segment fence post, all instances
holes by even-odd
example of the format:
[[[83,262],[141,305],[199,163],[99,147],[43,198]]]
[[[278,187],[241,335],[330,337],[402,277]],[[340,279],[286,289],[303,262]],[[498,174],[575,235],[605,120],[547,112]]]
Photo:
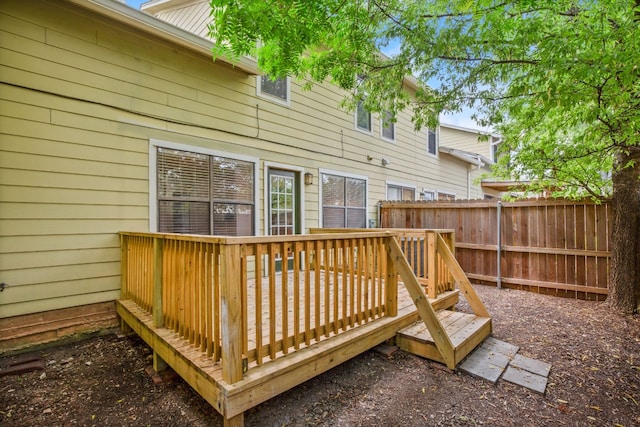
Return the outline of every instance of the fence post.
[[[502,280],[501,275],[501,232],[502,226],[501,215],[501,211],[502,205],[501,201],[498,201],[497,206],[497,264],[496,268],[497,288],[501,290],[501,284]]]
[[[223,380],[230,384],[237,382],[242,379],[243,373],[242,348],[242,306],[240,245],[224,243],[221,247],[220,265],[221,273],[221,324]]]
[[[428,298],[435,299],[437,296],[438,270],[437,263],[437,236],[435,232],[431,231],[427,231],[427,255],[428,259],[427,284],[427,294]]]

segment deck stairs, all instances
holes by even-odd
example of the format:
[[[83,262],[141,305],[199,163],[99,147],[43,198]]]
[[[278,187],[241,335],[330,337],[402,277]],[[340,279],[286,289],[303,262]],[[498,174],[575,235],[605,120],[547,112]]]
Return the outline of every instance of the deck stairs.
[[[438,235],[437,248],[438,252],[446,262],[454,279],[472,309],[473,314],[457,312],[452,309],[444,309],[429,302],[418,279],[404,256],[399,244],[391,245],[391,252],[400,276],[418,310],[421,320],[397,332],[396,339],[396,344],[402,349],[420,356],[446,364],[450,369],[454,369],[462,360],[491,334],[492,326],[491,317],[473,289],[468,279],[459,265],[452,252],[443,239]]]

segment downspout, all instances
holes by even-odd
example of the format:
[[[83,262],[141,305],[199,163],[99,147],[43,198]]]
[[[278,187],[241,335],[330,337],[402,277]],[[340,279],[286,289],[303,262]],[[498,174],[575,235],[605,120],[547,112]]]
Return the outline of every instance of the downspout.
[[[377,206],[377,223],[376,228],[380,228],[381,226],[381,203],[382,202],[378,201]]]
[[[501,230],[502,226],[501,221],[501,211],[502,205],[501,201],[498,201],[497,206],[497,268],[496,272],[497,278],[497,288],[501,290]]]

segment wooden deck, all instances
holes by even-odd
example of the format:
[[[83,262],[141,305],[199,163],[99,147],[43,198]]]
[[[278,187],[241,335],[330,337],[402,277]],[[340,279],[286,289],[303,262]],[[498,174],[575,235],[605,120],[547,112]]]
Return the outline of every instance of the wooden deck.
[[[226,425],[242,425],[245,411],[385,341],[394,340],[404,349],[446,364],[452,368],[491,332],[491,320],[461,271],[457,272],[449,243],[454,239],[432,238],[428,256],[439,259],[422,263],[434,269],[438,263],[449,266],[449,270],[439,269],[439,280],[430,279],[431,286],[438,286],[435,298],[428,298],[422,285],[394,233],[338,234],[268,238],[221,238],[134,233],[123,233],[123,293],[116,306],[124,327],[131,327],[154,351],[154,368],[159,369],[166,363],[222,414]],[[450,310],[458,301],[460,291],[467,299],[476,315],[458,313]],[[282,272],[275,272],[275,261],[279,253],[288,253],[294,262]],[[459,284],[460,290],[453,289],[454,282]]]

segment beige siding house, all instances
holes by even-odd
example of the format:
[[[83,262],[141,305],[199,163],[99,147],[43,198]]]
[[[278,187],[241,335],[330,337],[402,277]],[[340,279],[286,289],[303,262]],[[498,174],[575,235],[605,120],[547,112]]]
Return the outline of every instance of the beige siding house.
[[[481,179],[491,171],[491,167],[496,160],[497,150],[498,145],[501,141],[500,136],[480,130],[445,124],[440,124],[440,129],[439,149],[440,153],[446,153],[469,163],[468,176],[470,182],[466,199],[478,199],[500,197],[502,190],[478,184]]]
[[[312,91],[303,91],[299,82],[291,80],[277,84],[261,78],[254,62],[247,59],[235,64],[211,60],[211,42],[193,28],[202,28],[206,2],[166,1],[162,10],[136,11],[115,0],[3,0],[0,4],[0,278],[0,351],[29,342],[48,340],[83,329],[115,324],[114,300],[119,297],[121,265],[118,231],[159,231],[218,234],[268,234],[303,233],[311,227],[376,226],[379,199],[446,197],[478,197],[483,191],[472,182],[473,160],[434,148],[447,132],[413,131],[409,112],[402,114],[392,128],[375,115],[343,111],[337,107],[344,93],[332,84],[315,85]],[[179,15],[183,21],[167,22]]]

